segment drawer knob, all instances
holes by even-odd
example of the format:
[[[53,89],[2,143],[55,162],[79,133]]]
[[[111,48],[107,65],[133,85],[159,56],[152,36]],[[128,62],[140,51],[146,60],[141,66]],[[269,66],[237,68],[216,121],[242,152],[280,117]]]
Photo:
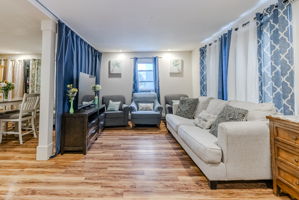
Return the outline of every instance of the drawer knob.
[[[292,139],[296,141],[298,140],[298,137],[297,136],[293,136]]]
[[[294,183],[297,185],[299,185],[299,181],[298,180]]]
[[[299,159],[297,158],[295,158],[294,160],[297,164],[299,161]]]

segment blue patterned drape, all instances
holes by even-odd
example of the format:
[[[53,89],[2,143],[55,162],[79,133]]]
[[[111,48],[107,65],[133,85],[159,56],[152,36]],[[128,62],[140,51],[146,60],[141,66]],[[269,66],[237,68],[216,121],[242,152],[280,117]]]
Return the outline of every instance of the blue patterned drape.
[[[59,21],[58,26],[58,36],[56,64],[56,103],[55,107],[56,111],[56,122],[55,126],[56,132],[56,154],[60,153],[61,127],[61,120],[62,114],[69,110],[69,106],[68,97],[66,96],[67,88],[67,84],[73,84],[74,87],[78,88],[79,74],[81,72],[96,76],[96,82],[99,83],[101,59],[102,54],[95,49],[86,42],[81,38],[67,26],[63,23]]]
[[[207,68],[206,64],[207,52],[207,46],[205,45],[204,47],[200,48],[200,95],[203,96],[207,96]]]
[[[219,65],[218,84],[218,98],[223,100],[227,100],[228,98],[227,85],[228,67],[229,59],[229,55],[231,39],[232,30],[229,30],[229,31],[221,36],[220,41],[220,52]]]
[[[284,0],[279,0],[277,5],[272,5],[263,12],[257,14],[258,50],[259,76],[259,98],[260,102],[273,102],[279,112],[288,115],[294,114],[294,70],[293,40],[292,25],[292,8],[291,3],[287,2],[284,3]]]

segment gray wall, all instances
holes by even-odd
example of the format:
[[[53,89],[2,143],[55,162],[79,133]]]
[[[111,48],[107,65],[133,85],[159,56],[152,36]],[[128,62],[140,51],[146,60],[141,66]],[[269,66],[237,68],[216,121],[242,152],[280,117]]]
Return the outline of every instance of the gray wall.
[[[193,91],[192,84],[192,52],[190,51],[185,52],[161,52],[119,53],[103,53],[102,59],[101,74],[101,83],[102,87],[101,96],[106,95],[124,95],[126,99],[126,103],[129,104],[131,100],[133,81],[133,61],[132,57],[151,57],[156,56],[163,57],[159,59],[160,88],[161,102],[164,106],[164,96],[168,94],[175,94],[182,93],[191,96]],[[183,73],[178,75],[169,74],[170,62],[171,58],[178,58],[183,59],[184,65],[184,69]],[[122,66],[122,72],[121,76],[117,76],[109,77],[109,68],[108,64],[111,59],[117,59],[121,60]]]

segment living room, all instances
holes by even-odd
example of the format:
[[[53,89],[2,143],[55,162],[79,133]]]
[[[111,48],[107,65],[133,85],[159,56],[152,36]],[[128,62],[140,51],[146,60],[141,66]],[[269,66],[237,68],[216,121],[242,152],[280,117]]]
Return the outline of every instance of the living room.
[[[0,5],[7,10],[0,13],[0,25],[4,31],[0,31],[0,151],[0,199],[205,199],[299,199],[299,87],[298,83],[299,63],[299,0],[215,1],[191,0],[186,1],[172,0],[157,1],[121,0],[3,0]]]

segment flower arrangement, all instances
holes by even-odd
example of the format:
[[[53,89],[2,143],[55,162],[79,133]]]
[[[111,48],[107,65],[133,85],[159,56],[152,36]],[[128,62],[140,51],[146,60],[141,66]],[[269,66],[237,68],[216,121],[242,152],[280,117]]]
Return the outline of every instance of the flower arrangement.
[[[70,107],[70,111],[68,111],[72,114],[74,113],[73,102],[78,92],[78,89],[77,88],[73,88],[73,85],[72,84],[68,84],[67,86],[68,90],[67,91],[67,96],[69,97]]]
[[[102,90],[101,85],[97,84],[93,86],[92,85],[92,90],[95,92],[97,92],[101,90],[101,88]]]
[[[97,107],[99,104],[99,98],[97,93],[101,90],[101,85],[97,84],[95,85],[94,86],[93,84],[92,89],[95,93],[95,96],[94,103]]]
[[[14,83],[10,82],[9,82],[6,80],[2,82],[0,82],[0,90],[3,94],[4,95],[4,99],[8,99],[8,95],[9,91],[13,90],[15,88]]]

